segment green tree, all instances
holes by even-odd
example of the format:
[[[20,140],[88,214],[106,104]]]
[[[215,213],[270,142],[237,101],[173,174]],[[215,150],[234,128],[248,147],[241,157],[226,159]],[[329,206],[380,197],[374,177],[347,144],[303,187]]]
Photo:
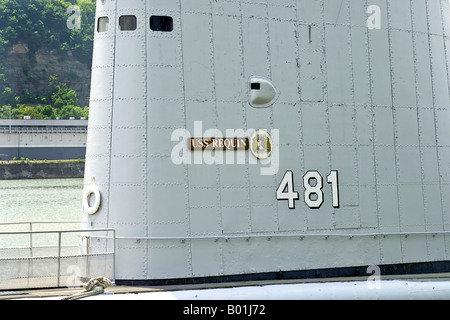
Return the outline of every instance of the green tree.
[[[3,56],[7,51],[8,46],[9,42],[7,39],[6,41],[3,35],[3,30],[0,30],[0,56]]]
[[[74,51],[76,57],[87,63],[90,61],[92,52],[92,44],[95,20],[95,0],[73,0],[69,1],[61,0],[0,0],[0,46],[4,41],[7,44],[13,44],[20,41],[26,43],[31,51],[35,52],[43,46],[66,51],[70,49]],[[79,5],[81,12],[81,16],[82,22],[81,29],[68,29],[66,23],[68,18],[67,9],[72,4]]]
[[[44,119],[54,119],[56,118],[56,114],[54,109],[53,107],[49,105],[44,105],[46,106],[39,106],[37,107],[37,111],[42,115]]]
[[[76,91],[68,87],[65,83],[59,82],[57,76],[50,76],[49,85],[53,91],[50,96],[50,100],[52,103],[53,107],[59,109],[66,105],[70,105],[77,106],[78,104],[78,97]]]
[[[0,118],[3,119],[9,119],[10,111],[10,109],[12,113],[12,106],[10,105],[3,105],[0,109]]]
[[[29,116],[33,119],[44,119],[44,116],[40,113],[38,112],[37,107],[32,106],[28,106],[23,104],[24,105],[19,105],[18,108],[14,109],[13,112],[13,117],[17,119],[21,119],[25,116]]]
[[[0,105],[10,105],[14,108],[17,104],[17,100],[18,100],[15,95],[12,91],[11,88],[8,87],[3,90],[3,91],[0,95]]]
[[[57,77],[51,75],[49,83],[51,92],[48,96],[44,96],[38,92],[24,91],[18,96],[7,87],[6,71],[1,63],[13,44],[20,43],[27,44],[30,51],[30,62],[33,63],[34,53],[41,48],[56,49],[64,51],[71,50],[75,58],[84,63],[91,65],[95,19],[95,0],[0,0],[0,106],[11,105],[11,112],[15,119],[27,114],[33,117],[55,118],[64,106],[69,106],[63,111],[64,116],[79,116],[88,117],[88,107],[82,108],[78,105],[78,94],[66,84],[58,81]],[[66,24],[70,15],[66,9],[71,5],[79,5],[81,13],[81,29],[69,29]],[[0,109],[0,117],[9,117],[9,107]],[[38,103],[45,105],[29,106]]]
[[[89,116],[89,107],[85,106],[83,109],[83,114],[82,116],[87,119]]]
[[[81,117],[83,117],[83,110],[81,107],[70,105],[66,105],[61,108],[58,113],[59,117],[63,119],[69,119],[70,117],[74,117],[77,119],[79,119]]]
[[[80,61],[86,63],[90,66],[92,63],[93,39],[94,35],[95,17],[95,1],[91,0],[79,0],[75,3],[80,7],[81,15],[81,29],[74,29],[70,30],[70,47],[73,52],[74,57]]]

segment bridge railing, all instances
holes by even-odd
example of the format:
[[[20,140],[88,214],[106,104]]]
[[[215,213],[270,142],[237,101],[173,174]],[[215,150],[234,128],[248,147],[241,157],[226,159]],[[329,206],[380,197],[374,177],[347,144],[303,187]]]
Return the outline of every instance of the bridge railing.
[[[24,222],[15,224],[29,225],[29,230],[21,231],[14,230],[0,231],[0,290],[67,287],[78,287],[92,276],[104,276],[115,282],[115,229],[70,229],[48,230],[32,230],[38,224],[44,224],[40,222]],[[95,246],[96,250],[92,250],[91,242],[100,237],[105,240],[103,247]],[[11,223],[0,223],[0,227],[11,226]],[[60,222],[48,222],[52,223],[62,223]]]
[[[88,129],[87,127],[47,127],[49,128],[29,127],[20,128],[14,127],[10,128],[6,127],[0,127],[0,133],[23,134],[36,134],[67,133],[81,133],[79,134],[87,133]]]

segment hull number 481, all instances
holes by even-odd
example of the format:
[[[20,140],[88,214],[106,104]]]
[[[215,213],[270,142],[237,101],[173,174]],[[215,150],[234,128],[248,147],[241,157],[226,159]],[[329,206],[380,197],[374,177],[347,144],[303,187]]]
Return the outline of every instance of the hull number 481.
[[[303,177],[304,195],[304,200],[307,206],[312,209],[316,209],[320,208],[324,201],[323,188],[323,177],[318,171],[312,170],[307,172]],[[294,190],[294,179],[292,171],[287,170],[281,182],[276,191],[276,196],[277,200],[287,200],[289,209],[295,209],[295,201],[300,199],[300,197],[298,192]],[[327,183],[331,185],[332,203],[332,207],[339,208],[339,195],[338,174],[338,170],[332,170],[326,178]]]

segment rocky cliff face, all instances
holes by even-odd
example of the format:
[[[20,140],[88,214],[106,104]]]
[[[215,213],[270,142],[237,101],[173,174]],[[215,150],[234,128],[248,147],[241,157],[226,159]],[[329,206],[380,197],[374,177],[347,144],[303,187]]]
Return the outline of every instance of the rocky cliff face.
[[[7,78],[6,86],[11,88],[15,94],[19,94],[26,90],[32,93],[39,92],[44,95],[48,93],[50,88],[48,86],[50,75],[57,75],[60,81],[65,83],[77,92],[80,107],[89,106],[89,101],[91,70],[89,66],[76,60],[70,52],[61,52],[57,50],[41,49],[35,53],[31,53],[28,49],[26,44],[16,44],[9,52],[6,58],[2,63],[5,67]]]

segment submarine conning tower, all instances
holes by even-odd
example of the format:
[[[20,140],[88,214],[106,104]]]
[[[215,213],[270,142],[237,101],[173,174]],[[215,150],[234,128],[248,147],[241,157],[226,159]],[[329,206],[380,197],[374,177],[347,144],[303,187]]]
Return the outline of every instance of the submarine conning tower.
[[[372,265],[388,270],[388,266],[406,266],[399,270],[450,271],[450,109],[449,86],[450,58],[450,10],[448,0],[262,0],[253,2],[218,0],[97,0],[90,106],[83,202],[82,225],[87,228],[114,228],[116,232],[115,282],[160,283],[226,279],[264,279],[301,276],[351,275]],[[111,240],[99,237],[88,244],[90,253],[103,250]]]

